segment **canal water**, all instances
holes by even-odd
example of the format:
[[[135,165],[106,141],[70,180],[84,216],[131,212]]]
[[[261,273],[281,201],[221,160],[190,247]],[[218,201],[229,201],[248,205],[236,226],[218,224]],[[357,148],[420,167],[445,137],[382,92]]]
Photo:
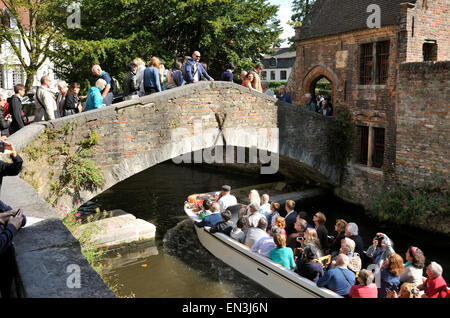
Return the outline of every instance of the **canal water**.
[[[91,210],[97,206],[104,210],[121,209],[155,225],[157,229],[155,244],[129,251],[120,251],[112,253],[102,261],[112,267],[106,273],[106,279],[116,287],[116,293],[121,296],[179,298],[198,297],[213,297],[217,298],[234,297],[260,298],[276,296],[245,277],[213,256],[201,246],[195,234],[192,223],[184,215],[183,205],[188,195],[219,189],[222,184],[230,184],[231,189],[284,180],[281,175],[246,175],[241,173],[223,172],[203,166],[185,165],[176,165],[169,161],[151,168],[120,183],[93,199],[85,210]],[[308,211],[310,224],[314,212],[321,211],[328,217],[326,225],[330,235],[334,235],[334,224],[336,219],[342,218],[349,222],[357,222],[366,249],[377,232],[384,232],[393,240],[395,251],[403,256],[409,245],[418,246],[424,251],[428,262],[433,259],[444,267],[444,278],[450,282],[450,259],[448,238],[427,232],[388,225],[378,224],[364,216],[360,207],[342,201],[330,194],[325,197],[310,199],[298,204],[296,210]]]

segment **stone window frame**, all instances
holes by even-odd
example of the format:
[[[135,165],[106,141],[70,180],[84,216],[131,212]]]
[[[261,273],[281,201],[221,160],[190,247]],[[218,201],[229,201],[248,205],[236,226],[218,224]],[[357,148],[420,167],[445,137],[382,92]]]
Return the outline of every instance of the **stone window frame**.
[[[270,80],[272,81],[276,81],[276,72],[274,71],[270,71]]]
[[[365,166],[372,169],[381,170],[384,165],[384,160],[386,152],[386,126],[382,124],[378,123],[373,123],[358,121],[355,122],[357,132],[356,141],[357,150],[354,154],[356,155],[354,160],[354,163]],[[378,148],[376,142],[376,130],[383,129],[384,141],[383,145],[378,144]],[[362,127],[367,127],[368,131],[367,142],[365,142],[361,139]],[[383,158],[381,162],[376,162],[376,151],[383,151]],[[365,160],[361,159],[362,154],[367,154],[367,159]],[[367,146],[367,151],[364,149],[362,149],[363,144]]]
[[[281,70],[280,73],[280,80],[287,80],[287,70]],[[284,77],[283,75],[284,73]]]
[[[391,68],[390,63],[392,56],[393,51],[391,48],[393,42],[391,38],[387,36],[382,37],[369,39],[362,41],[357,41],[358,48],[359,64],[360,65],[358,74],[359,78],[358,82],[359,86],[376,86],[385,87],[389,79],[389,72]],[[363,47],[367,46],[372,44],[371,74],[371,78],[370,82],[363,81],[362,70],[363,62],[362,64],[363,51]],[[386,59],[387,63],[387,67],[385,71],[387,75],[385,81],[380,81],[380,71],[381,73],[380,60],[378,50],[379,45],[384,42],[388,42],[388,48],[389,52]]]

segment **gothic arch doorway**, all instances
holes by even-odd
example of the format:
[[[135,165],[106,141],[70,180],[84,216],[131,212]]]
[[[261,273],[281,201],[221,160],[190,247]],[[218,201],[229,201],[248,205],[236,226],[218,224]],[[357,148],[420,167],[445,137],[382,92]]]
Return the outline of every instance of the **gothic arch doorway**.
[[[338,80],[336,75],[329,69],[323,65],[316,65],[307,73],[303,80],[303,93],[311,93],[315,98],[318,94],[321,95],[327,95],[330,99],[331,102],[334,106],[336,103],[336,89],[338,84]]]

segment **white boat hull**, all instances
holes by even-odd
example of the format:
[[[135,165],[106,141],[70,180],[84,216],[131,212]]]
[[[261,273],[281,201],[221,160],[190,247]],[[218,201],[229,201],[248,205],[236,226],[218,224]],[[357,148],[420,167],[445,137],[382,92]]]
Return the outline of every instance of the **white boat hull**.
[[[222,233],[210,233],[208,228],[201,228],[194,225],[198,237],[202,245],[217,258],[278,296],[285,298],[342,298],[341,296],[326,288],[320,288],[312,281],[302,277],[295,273],[259,254],[253,252],[246,246],[240,243],[228,236]],[[200,220],[195,214],[187,208],[185,208],[186,214],[194,221]]]

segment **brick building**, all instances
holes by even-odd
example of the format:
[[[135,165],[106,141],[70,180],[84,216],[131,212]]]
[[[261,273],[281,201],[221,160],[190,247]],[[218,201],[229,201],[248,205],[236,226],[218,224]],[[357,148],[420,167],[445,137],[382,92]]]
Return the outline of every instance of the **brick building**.
[[[408,88],[408,76],[414,77],[422,95],[416,98],[426,105],[434,105],[432,112],[441,113],[440,118],[428,118],[427,112],[408,115],[412,118],[421,118],[419,128],[416,132],[418,139],[426,137],[429,131],[419,129],[428,123],[428,127],[440,127],[438,132],[446,134],[448,140],[448,99],[449,75],[448,62],[437,68],[432,66],[439,61],[450,61],[450,21],[449,16],[450,0],[317,0],[301,27],[296,29],[296,63],[287,85],[295,104],[304,105],[304,93],[313,93],[317,82],[325,77],[331,84],[332,90],[331,100],[336,110],[346,108],[351,112],[356,125],[356,130],[352,161],[344,181],[341,194],[361,202],[380,188],[405,180],[399,177],[396,167],[404,162],[397,161],[400,150],[409,149],[410,145],[398,144],[398,135],[406,133],[398,129],[407,127],[404,122],[399,126],[399,116],[405,116],[405,112],[398,113],[398,105],[415,104],[415,100],[399,91],[399,87]],[[443,144],[437,139],[428,141],[438,144],[427,158],[417,158],[416,164],[409,162],[408,168],[413,176],[413,169],[423,169],[421,182],[435,174],[443,175],[448,180],[448,159],[444,159],[444,167],[431,164],[429,158],[448,153],[448,142]],[[443,90],[433,90],[434,95],[429,95],[421,88],[430,86],[433,69],[439,73],[439,81],[435,82]],[[429,66],[405,68],[400,72],[401,63],[420,62]],[[413,142],[407,138],[403,138],[400,142]],[[439,119],[447,122],[441,125]]]

